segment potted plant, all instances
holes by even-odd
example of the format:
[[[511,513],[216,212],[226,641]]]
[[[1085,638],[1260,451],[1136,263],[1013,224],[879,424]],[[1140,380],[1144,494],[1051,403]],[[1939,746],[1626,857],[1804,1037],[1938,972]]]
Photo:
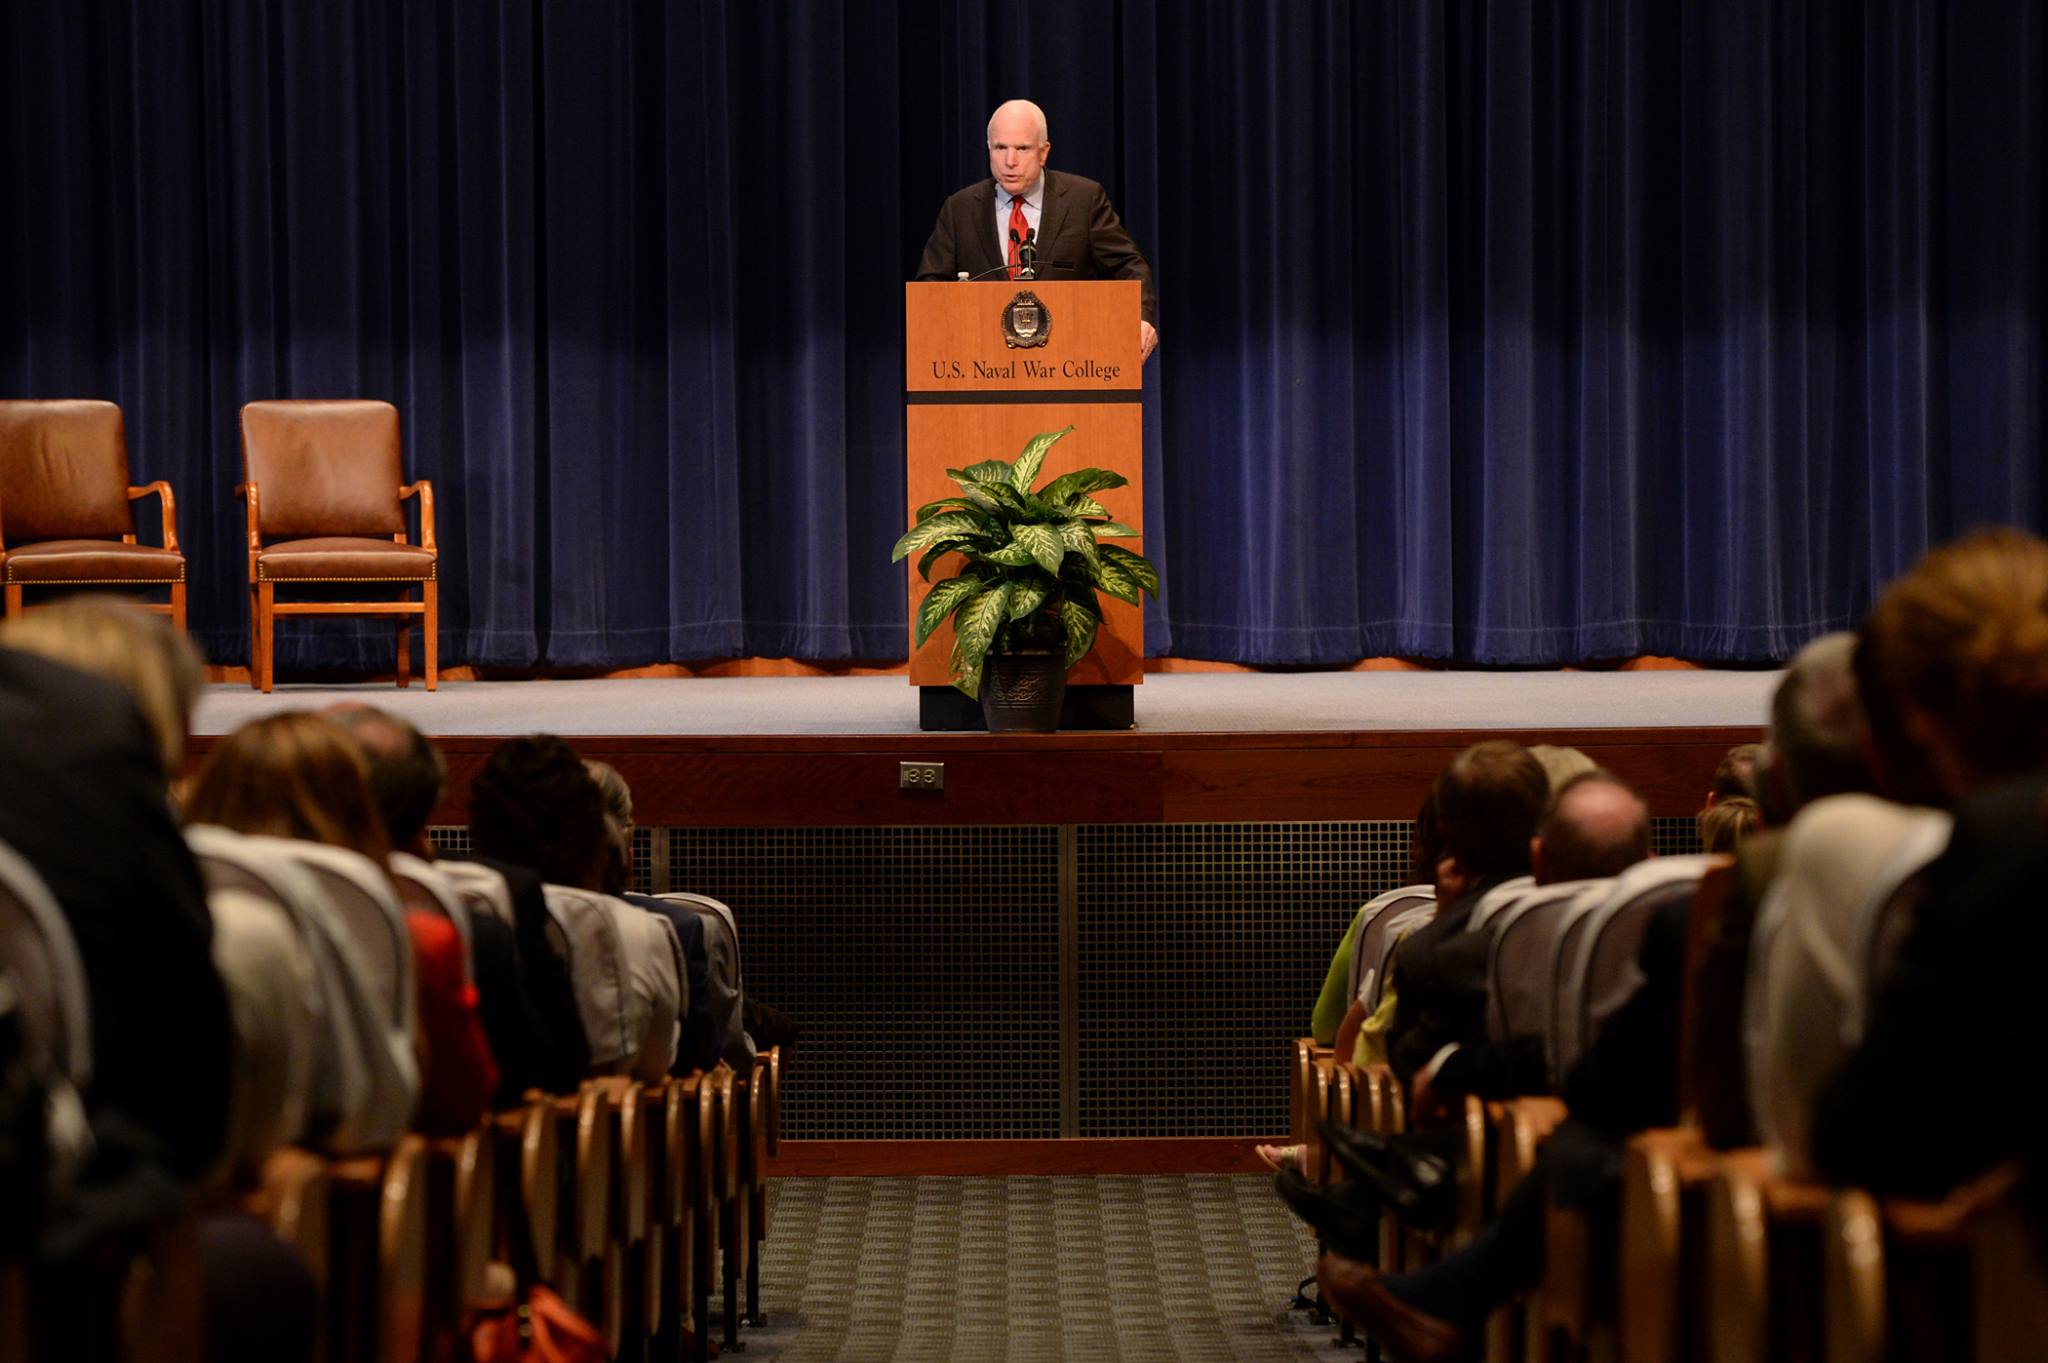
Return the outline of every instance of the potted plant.
[[[1102,615],[1098,592],[1137,605],[1142,591],[1157,596],[1160,576],[1144,555],[1102,540],[1136,536],[1091,494],[1127,484],[1125,476],[1098,468],[1079,469],[1032,488],[1051,447],[1075,428],[1034,435],[1013,462],[995,459],[948,471],[961,493],[919,507],[912,527],[895,545],[892,562],[922,550],[917,570],[928,582],[937,560],[952,552],[962,556],[958,573],[934,584],[919,610],[913,633],[921,646],[944,620],[953,620],[956,638],[950,661],[956,687],[971,698],[980,698],[990,731],[1049,731],[1056,728],[1068,670],[1091,650]]]

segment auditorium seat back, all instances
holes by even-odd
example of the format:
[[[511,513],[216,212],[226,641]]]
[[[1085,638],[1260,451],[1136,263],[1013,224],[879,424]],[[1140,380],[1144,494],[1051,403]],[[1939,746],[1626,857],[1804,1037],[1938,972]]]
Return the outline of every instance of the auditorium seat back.
[[[478,862],[448,859],[435,861],[432,866],[443,886],[460,898],[467,916],[486,915],[494,918],[509,928],[516,928],[516,923],[510,888],[503,874],[489,866]]]
[[[1531,876],[1523,875],[1505,880],[1482,895],[1467,920],[1466,932],[1485,931],[1495,916],[1511,908],[1538,888]]]
[[[1385,984],[1387,966],[1397,945],[1407,935],[1433,919],[1437,907],[1434,886],[1411,886],[1380,896],[1389,902],[1363,925],[1354,944],[1351,998],[1359,1002],[1369,1015],[1378,1007]]]
[[[415,1026],[417,1005],[411,944],[398,894],[389,876],[371,860],[351,850],[300,840],[285,840],[283,850],[309,871],[353,936],[392,1027],[410,1034]]]
[[[663,1076],[674,1059],[684,978],[680,949],[671,926],[656,915],[612,897],[592,891],[550,884],[543,888],[548,911],[567,941],[567,965],[589,1045],[593,1074],[633,1074],[651,1081]],[[649,1004],[666,999],[666,1018]]]
[[[1612,883],[1605,879],[1569,882],[1533,888],[1490,919],[1488,1035],[1495,1041],[1545,1036],[1550,1022],[1556,975],[1552,967],[1558,938],[1570,922],[1605,897]]]
[[[1691,896],[1708,867],[1726,862],[1725,856],[1697,854],[1654,858],[1636,864],[1615,877],[1607,894],[1573,923],[1561,942],[1557,997],[1553,1013],[1555,1026],[1553,1075],[1562,1078],[1590,1045],[1602,1024],[1623,1005],[1643,982],[1637,962],[1645,929],[1656,912],[1672,900]]]
[[[454,926],[461,941],[465,978],[474,983],[473,949],[469,898],[443,874],[440,865],[405,852],[394,852],[389,859],[389,868],[405,912],[426,912],[446,919]]]
[[[80,1095],[88,1087],[92,1073],[91,1013],[87,979],[75,940],[60,906],[31,865],[6,843],[0,841],[0,976],[15,994],[28,1060],[47,1096],[50,1170],[54,1187],[66,1186],[91,1147]]]
[[[311,954],[318,983],[321,1043],[316,1057],[307,1140],[335,1153],[388,1148],[409,1124],[418,1092],[419,1074],[411,1032],[392,1026],[392,1001],[381,995],[353,934],[312,873],[299,860],[292,840],[242,834],[216,826],[192,825],[184,831],[210,891],[234,886],[268,899],[291,918]]]

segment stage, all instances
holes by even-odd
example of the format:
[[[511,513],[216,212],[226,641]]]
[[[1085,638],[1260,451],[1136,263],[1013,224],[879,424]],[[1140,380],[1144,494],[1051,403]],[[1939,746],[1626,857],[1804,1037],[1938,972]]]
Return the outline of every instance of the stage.
[[[1660,852],[1694,847],[1692,818],[1727,747],[1760,738],[1775,671],[1153,673],[1137,691],[1135,730],[1014,736],[918,732],[916,694],[902,675],[445,682],[437,693],[379,685],[208,686],[195,719],[201,755],[225,731],[259,714],[350,701],[388,707],[437,737],[451,774],[433,833],[446,849],[467,845],[467,785],[504,736],[550,730],[619,767],[635,793],[637,885],[709,893],[733,905],[742,926],[747,989],[800,1018],[784,1172],[1218,1172],[1249,1167],[1249,1144],[1285,1129],[1284,1046],[1302,1031],[1330,954],[1357,904],[1408,879],[1408,829],[1436,773],[1459,748],[1490,735],[1576,746],[1636,784],[1650,802]],[[942,765],[944,790],[903,790],[902,763]]]
[[[1137,734],[1641,729],[1760,726],[1779,672],[1675,670],[1671,671],[1464,671],[1159,673],[1149,676],[1136,693]],[[541,680],[450,682],[431,695],[416,683],[404,692],[387,683],[339,686],[281,685],[268,696],[231,683],[207,687],[193,725],[198,735],[220,734],[259,714],[349,700],[390,708],[434,736],[497,736],[544,731],[573,736],[918,736],[916,692],[901,675],[884,676]]]

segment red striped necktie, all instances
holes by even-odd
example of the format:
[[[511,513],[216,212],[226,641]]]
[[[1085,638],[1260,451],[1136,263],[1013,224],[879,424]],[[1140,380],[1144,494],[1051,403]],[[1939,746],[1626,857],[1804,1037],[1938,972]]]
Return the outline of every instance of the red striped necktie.
[[[1013,196],[1008,229],[1009,242],[1008,251],[1009,278],[1013,280],[1019,278],[1021,270],[1020,245],[1028,238],[1029,229],[1024,210],[1024,200],[1019,196]]]

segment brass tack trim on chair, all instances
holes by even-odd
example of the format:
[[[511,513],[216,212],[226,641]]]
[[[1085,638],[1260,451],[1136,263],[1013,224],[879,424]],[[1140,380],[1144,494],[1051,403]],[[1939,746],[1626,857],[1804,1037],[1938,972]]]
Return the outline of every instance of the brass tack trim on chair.
[[[297,583],[382,583],[407,584],[438,580],[436,562],[434,571],[420,577],[405,576],[395,577],[294,577],[278,579],[269,579],[264,565],[258,564],[258,580],[275,582],[281,585]]]
[[[36,579],[16,579],[10,566],[4,580],[9,584],[17,583],[26,586],[124,585],[166,585],[186,583],[186,578],[182,567],[177,578],[150,578],[128,579],[124,578]]]

